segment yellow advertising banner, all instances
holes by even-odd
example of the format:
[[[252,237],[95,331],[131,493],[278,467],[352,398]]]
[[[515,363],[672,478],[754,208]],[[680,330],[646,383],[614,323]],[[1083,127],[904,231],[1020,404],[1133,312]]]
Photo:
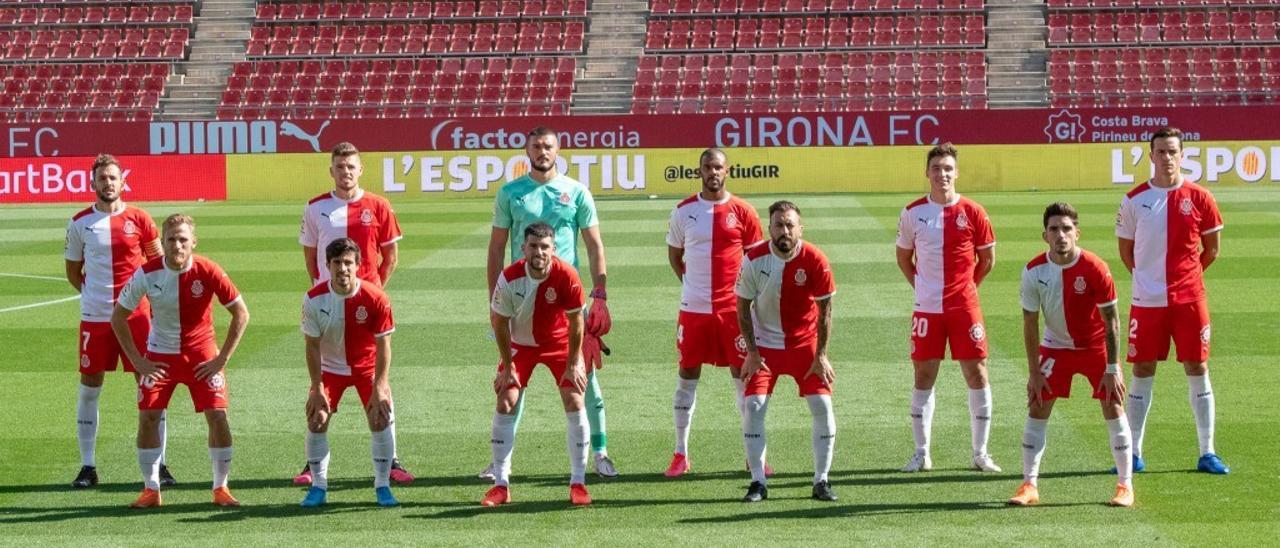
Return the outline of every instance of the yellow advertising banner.
[[[924,190],[926,146],[727,148],[732,188],[739,194],[766,193],[912,192]],[[1129,186],[1150,177],[1151,170],[1146,143],[1107,144],[969,145],[959,147],[960,185],[968,191],[1083,189]],[[436,199],[492,195],[501,185],[528,172],[524,151],[492,151],[363,153],[362,187],[394,199]],[[684,194],[699,188],[696,166],[701,149],[610,149],[606,150],[562,150],[558,163],[559,170],[589,187],[595,195]],[[331,188],[328,154],[227,155],[228,200],[303,200]],[[1185,146],[1183,168],[1188,177],[1208,185],[1280,185],[1280,142],[1189,142]]]

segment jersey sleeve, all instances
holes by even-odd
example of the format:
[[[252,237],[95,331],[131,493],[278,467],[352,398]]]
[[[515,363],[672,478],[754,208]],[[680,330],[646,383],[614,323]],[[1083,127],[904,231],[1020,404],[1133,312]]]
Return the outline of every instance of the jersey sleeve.
[[[980,250],[992,247],[996,244],[994,232],[989,216],[985,210],[980,207],[976,207],[974,216],[976,219],[973,233],[975,249]]]
[[[685,236],[683,226],[679,218],[679,206],[673,209],[668,221],[668,232],[666,237],[666,241],[669,246],[683,249],[685,244]]]
[[[212,265],[209,277],[214,293],[218,298],[219,302],[225,307],[229,306],[242,298],[239,291],[226,273],[220,266]]]
[[[1024,268],[1021,276],[1020,291],[1020,297],[1021,305],[1024,311],[1039,313],[1041,302],[1040,295],[1038,291],[1036,279],[1032,270]]]
[[[571,314],[577,312],[583,308],[585,300],[582,283],[577,275],[565,275],[561,283],[561,294],[566,295],[562,301],[562,305],[566,313]]]
[[[1201,205],[1201,234],[1208,234],[1220,231],[1224,228],[1224,223],[1215,199],[1208,190],[1204,191],[1205,198]]]
[[[833,273],[828,260],[820,254],[817,254],[812,268],[815,274],[815,283],[811,284],[811,289],[814,300],[825,300],[830,298],[836,291]]]
[[[304,335],[308,337],[317,338],[322,336],[322,324],[317,316],[316,307],[312,304],[313,300],[305,293],[302,300],[301,323],[301,330]]]
[[[301,227],[299,239],[299,243],[306,247],[318,247],[319,241],[319,236],[317,228],[312,220],[309,207],[304,207],[301,223]]]
[[[152,218],[147,213],[140,213],[139,218],[141,228],[142,242],[144,246],[160,239],[160,234],[157,226]]]
[[[491,310],[501,316],[508,318],[514,317],[516,310],[516,304],[509,291],[509,284],[504,275],[500,274],[495,286],[491,301]]]
[[[82,236],[73,219],[68,223],[65,240],[64,259],[72,261],[84,261],[84,244]]]
[[[756,210],[746,203],[740,223],[743,233],[742,243],[745,254],[746,247],[765,238],[758,214]]]
[[[117,298],[117,304],[129,311],[135,310],[146,293],[147,282],[142,268],[138,268],[131,277],[122,289]]]
[[[393,314],[389,299],[383,296],[374,308],[377,315],[372,324],[375,329],[375,338],[380,338],[389,335],[395,331],[395,326]]]
[[[899,219],[896,245],[900,248],[908,250],[914,250],[914,225],[910,221],[910,217],[908,209],[904,208],[900,214],[900,219]]]
[[[387,246],[400,240],[403,236],[400,225],[394,211],[388,202],[383,204],[379,211],[383,217],[380,223],[381,227],[381,233],[378,240],[380,246]]]
[[[754,270],[749,256],[744,255],[735,287],[735,292],[737,296],[745,299],[753,300],[757,298],[759,294],[759,288],[754,275]]]
[[[1133,211],[1132,200],[1127,195],[1122,199],[1116,221],[1116,233],[1117,237],[1130,240],[1135,240],[1137,221]]]
[[[1110,305],[1114,305],[1118,302],[1114,281],[1109,269],[1105,263],[1099,260],[1097,266],[1096,273],[1097,281],[1092,286],[1096,288],[1095,301],[1098,307],[1105,307]]]
[[[578,201],[575,221],[579,230],[590,228],[599,225],[596,208],[593,197],[584,185],[578,195]]]

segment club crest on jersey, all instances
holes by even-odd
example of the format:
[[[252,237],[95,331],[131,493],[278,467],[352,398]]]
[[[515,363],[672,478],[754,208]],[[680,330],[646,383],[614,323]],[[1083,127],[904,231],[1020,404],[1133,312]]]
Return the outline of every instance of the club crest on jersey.
[[[225,381],[222,373],[216,373],[210,377],[207,381],[207,385],[212,389],[217,390],[221,389],[225,385]]]
[[[956,218],[955,223],[957,228],[962,230],[968,228],[969,224],[969,220],[967,216],[963,211]]]
[[[725,219],[725,226],[728,228],[733,228],[737,226],[738,220],[735,213],[729,212]]]
[[[545,293],[545,299],[547,303],[555,303],[557,299],[557,294],[554,288],[548,288]]]
[[[371,210],[363,209],[360,215],[360,221],[362,225],[366,226],[370,226],[373,221],[373,214]]]
[[[202,281],[198,280],[192,281],[191,288],[190,288],[192,296],[197,298],[201,297],[204,293],[204,287]]]
[[[567,192],[562,192],[558,198],[558,202],[563,205],[569,204],[571,200]]]
[[[747,344],[744,337],[740,333],[735,339],[734,343],[737,351],[741,354],[745,354],[747,351]]]
[[[1185,215],[1190,215],[1193,210],[1193,206],[1192,202],[1190,198],[1185,197],[1180,201],[1179,208],[1180,212]]]
[[[126,235],[135,235],[138,230],[136,224],[131,220],[126,220],[123,225],[122,232]]]
[[[981,324],[975,324],[971,326],[969,331],[969,335],[972,341],[976,342],[980,342],[984,340],[985,336],[985,327]]]
[[[796,285],[801,286],[805,285],[807,281],[807,275],[804,269],[802,268],[796,271],[794,278]]]
[[[1087,288],[1087,283],[1083,276],[1076,276],[1073,286],[1074,289],[1077,294],[1083,294]]]
[[[358,306],[355,312],[355,317],[358,323],[363,323],[367,321],[368,317],[368,309],[362,305]]]
[[[1200,339],[1202,343],[1207,344],[1210,342],[1211,334],[1211,330],[1209,325],[1205,325],[1200,332]]]

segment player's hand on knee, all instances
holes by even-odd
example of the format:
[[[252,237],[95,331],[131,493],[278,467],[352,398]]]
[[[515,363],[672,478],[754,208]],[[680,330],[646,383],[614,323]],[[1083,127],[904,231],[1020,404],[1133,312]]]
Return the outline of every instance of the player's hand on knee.
[[[501,368],[494,378],[493,385],[495,392],[499,394],[510,387],[521,388],[519,380],[512,365],[508,365]]]
[[[1028,400],[1028,407],[1040,407],[1044,405],[1043,394],[1046,392],[1052,394],[1052,390],[1047,387],[1047,380],[1042,373],[1037,372],[1032,373],[1029,378],[1027,386]]]
[[[198,380],[205,380],[220,372],[226,367],[227,360],[220,355],[197,366],[194,371],[195,375]]]
[[[135,361],[134,366],[140,376],[155,381],[167,376],[167,369],[169,365],[165,363],[151,360],[143,356],[141,359]]]
[[[586,388],[586,370],[584,362],[580,358],[573,361],[566,370],[561,380],[562,383],[569,382],[575,388],[578,393],[584,393]]]
[[[805,376],[818,375],[827,386],[833,385],[835,378],[834,370],[826,354],[820,354],[815,357],[810,368]]]
[[[322,388],[313,388],[308,397],[306,405],[306,411],[309,426],[314,430],[323,427],[327,422],[331,412],[331,408],[327,396]]]
[[[391,415],[391,401],[389,388],[383,387],[375,387],[373,394],[371,396],[368,407],[369,421],[371,430],[376,431],[381,431],[385,429],[390,425]]]
[[[1105,395],[1105,401],[1123,402],[1128,392],[1121,373],[1108,373],[1103,375],[1101,382]]]

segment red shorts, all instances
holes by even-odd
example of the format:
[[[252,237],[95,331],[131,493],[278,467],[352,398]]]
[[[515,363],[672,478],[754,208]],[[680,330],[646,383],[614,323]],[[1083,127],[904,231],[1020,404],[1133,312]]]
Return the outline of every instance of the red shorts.
[[[1130,313],[1128,359],[1130,363],[1139,362],[1162,361],[1168,358],[1171,338],[1177,349],[1176,356],[1178,361],[1207,361],[1210,353],[1210,321],[1207,301],[1202,300],[1194,303],[1176,304],[1165,307],[1147,307],[1131,306]]]
[[[831,388],[817,375],[806,376],[812,365],[816,352],[816,344],[811,343],[800,347],[782,350],[759,347],[760,355],[768,371],[762,369],[749,379],[745,388],[744,395],[771,395],[778,378],[783,375],[792,376],[797,383],[800,397],[812,395],[831,394]]]
[[[119,345],[109,322],[90,322],[82,321],[80,325],[79,342],[79,355],[80,373],[88,375],[97,374],[116,370],[118,361],[123,361],[125,372],[134,372],[133,365]],[[150,328],[150,321],[146,314],[139,313],[127,318],[134,345],[140,353],[145,352],[146,342]]]
[[[204,380],[200,380],[195,377],[196,366],[215,357],[218,353],[211,348],[205,351],[188,354],[159,354],[148,351],[145,356],[151,360],[168,364],[165,377],[154,381],[145,377],[139,382],[138,399],[138,409],[143,410],[167,409],[174,390],[179,383],[187,386],[196,412],[200,413],[210,409],[226,409],[228,402],[227,385],[224,372]]]
[[[1069,398],[1073,376],[1078,374],[1084,376],[1092,386],[1092,399],[1103,400],[1106,395],[1102,387],[1101,382],[1106,369],[1106,351],[1104,347],[1081,349],[1060,349],[1041,346],[1039,351],[1041,372],[1045,375],[1047,384],[1041,395],[1046,402],[1058,398]]]
[[[683,368],[698,367],[703,364],[711,364],[721,367],[741,367],[746,355],[746,343],[740,334],[736,310],[708,314],[683,311],[679,313],[676,335],[677,349],[680,355],[679,366]]]
[[[944,358],[946,347],[950,347],[951,358],[955,360],[974,360],[987,358],[987,340],[981,310],[978,306],[969,309],[950,311],[939,313],[914,312],[912,318],[911,341],[911,359],[919,361],[928,360],[939,360]]]
[[[512,357],[517,377],[521,387],[527,387],[534,369],[539,364],[546,365],[554,377],[557,387],[573,387],[572,382],[561,380],[568,367],[568,359],[567,344],[562,350],[550,351],[539,348],[512,344]],[[497,368],[500,372],[503,366],[499,361]]]
[[[367,408],[373,389],[375,371],[372,367],[353,370],[351,375],[340,375],[322,371],[322,382],[325,388],[326,395],[329,401],[330,411],[336,413],[340,401],[346,389],[354,386],[364,408]]]

